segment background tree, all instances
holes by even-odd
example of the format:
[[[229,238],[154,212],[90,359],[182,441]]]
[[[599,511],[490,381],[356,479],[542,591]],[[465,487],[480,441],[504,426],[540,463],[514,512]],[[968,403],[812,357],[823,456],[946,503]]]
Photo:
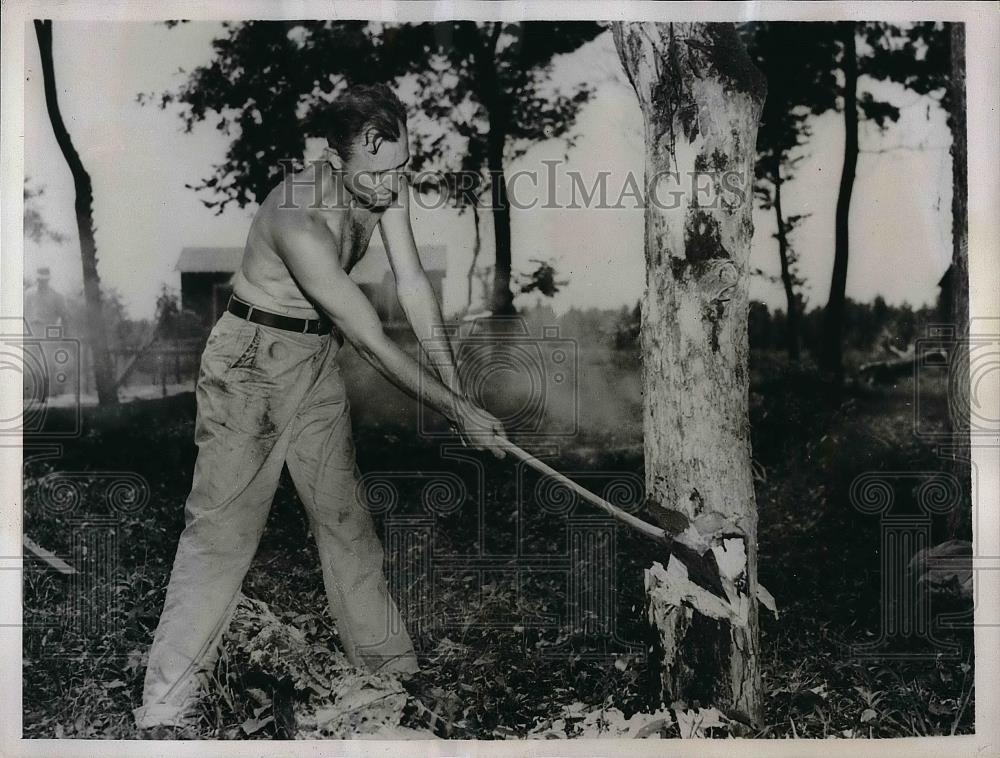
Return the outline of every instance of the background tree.
[[[445,145],[441,134],[418,141],[418,153],[438,160],[444,173],[457,173],[464,183],[476,185],[480,178],[489,189],[494,231],[495,261],[491,308],[496,315],[512,314],[510,209],[505,178],[505,165],[519,157],[536,141],[563,136],[571,146],[574,139],[568,135],[581,105],[589,99],[593,89],[582,83],[570,94],[551,91],[548,85],[554,56],[573,51],[602,32],[601,25],[591,22],[490,22],[481,24],[460,21],[437,24],[407,25],[384,36],[390,49],[420,52],[391,55],[394,60],[404,62],[403,73],[416,73],[420,94],[420,111],[439,127],[444,122],[465,140],[464,150],[445,152],[437,147]],[[428,66],[427,53],[433,54]]]
[[[952,198],[953,240],[951,275],[949,279],[951,319],[956,333],[951,359],[953,363],[968,362],[970,358],[967,339],[970,331],[969,304],[968,219],[968,187],[966,106],[965,26],[961,23],[953,23],[950,29],[950,123],[953,135],[952,157],[953,165],[953,194]],[[953,366],[950,374],[959,380],[950,382],[949,391],[952,395],[949,417],[952,433],[957,443],[952,455],[952,471],[960,483],[963,496],[955,505],[949,517],[949,532],[951,537],[969,537],[971,533],[971,498],[964,495],[971,490],[971,445],[969,433],[970,398],[969,371],[967,365],[957,371]]]
[[[58,102],[53,60],[52,25],[51,20],[35,20],[34,24],[41,58],[46,105],[55,137],[72,174],[76,193],[75,210],[80,243],[84,290],[87,306],[88,341],[92,352],[96,387],[99,405],[113,405],[118,403],[103,317],[100,278],[98,273],[95,234],[93,218],[93,195],[91,179],[82,162],[63,121]]]
[[[827,305],[824,312],[823,340],[820,364],[824,369],[833,373],[835,380],[839,382],[842,377],[842,337],[849,252],[849,215],[858,158],[858,108],[857,87],[858,73],[856,40],[857,22],[845,21],[837,24],[841,48],[840,67],[844,77],[842,92],[845,135],[844,153],[835,214],[835,245],[831,284]]]
[[[849,217],[859,151],[859,120],[868,120],[881,130],[899,119],[900,109],[889,102],[875,98],[870,92],[858,92],[858,78],[865,75],[877,80],[896,82],[919,95],[929,95],[944,88],[948,69],[948,44],[943,24],[933,22],[900,27],[880,22],[845,21],[817,26],[817,32],[825,31],[836,39],[840,52],[837,64],[844,83],[836,87],[838,108],[843,114],[845,130],[845,150],[835,216],[835,241],[834,260],[829,299],[824,312],[822,349],[819,358],[821,367],[839,383],[843,376],[842,341],[844,309],[849,256]],[[864,54],[859,54],[858,39],[864,41]],[[935,98],[947,107],[943,94]]]
[[[768,92],[758,132],[755,193],[763,210],[774,210],[780,267],[780,278],[786,298],[786,310],[784,340],[788,355],[794,360],[799,359],[801,299],[798,289],[803,282],[797,275],[795,266],[797,258],[791,238],[796,228],[809,214],[787,215],[782,204],[782,187],[794,178],[794,169],[805,155],[800,149],[812,135],[810,117],[812,113],[833,107],[833,92],[835,88],[835,72],[830,62],[834,57],[833,43],[822,25],[782,22],[754,22],[741,28],[755,64],[763,73],[768,83]]]
[[[651,510],[660,514],[699,551],[718,560],[728,613],[719,614],[711,599],[682,577],[647,572],[648,613],[658,632],[663,654],[660,680],[667,699],[716,706],[755,724],[762,716],[757,607],[757,517],[751,467],[748,414],[748,288],[756,133],[766,87],[732,24],[672,23],[615,23],[613,29],[619,55],[640,102],[646,126],[646,176],[683,177],[687,201],[677,208],[664,208],[662,203],[646,202],[647,287],[642,304],[642,349],[646,490]],[[701,208],[687,178],[708,174],[719,186],[724,173],[739,175],[745,195],[736,202]]]
[[[616,350],[631,350],[637,346],[641,325],[641,300],[632,308],[623,305],[617,318],[612,335],[612,344]]]
[[[213,193],[204,203],[221,211],[232,200],[241,207],[261,200],[282,177],[281,161],[302,165],[307,136],[322,137],[323,109],[344,84],[392,80],[409,74],[416,85],[414,97],[420,117],[411,127],[415,150],[411,165],[414,172],[434,166],[442,169],[445,183],[460,207],[477,200],[489,188],[496,255],[491,307],[498,315],[512,312],[510,211],[504,174],[506,164],[521,155],[534,140],[566,136],[581,105],[588,100],[591,89],[583,84],[567,95],[547,87],[554,56],[571,51],[600,34],[602,26],[591,22],[491,22],[451,21],[438,23],[391,25],[362,22],[254,22],[224,23],[227,36],[215,40],[213,61],[192,71],[184,85],[159,97],[161,106],[180,102],[187,129],[215,113],[219,130],[233,137],[225,161],[214,167],[214,174],[193,188]]]
[[[482,277],[492,276],[493,266],[480,269],[479,263],[482,245],[481,223],[479,209],[482,197],[486,188],[477,174],[464,174],[457,172],[450,172],[439,174],[420,174],[415,176],[412,185],[418,192],[431,192],[444,193],[449,197],[454,198],[460,214],[470,212],[472,217],[473,233],[473,246],[471,259],[466,274],[466,302],[462,310],[463,317],[472,313],[474,283],[478,277],[481,281],[482,300],[487,306],[490,302],[492,290],[491,281]]]

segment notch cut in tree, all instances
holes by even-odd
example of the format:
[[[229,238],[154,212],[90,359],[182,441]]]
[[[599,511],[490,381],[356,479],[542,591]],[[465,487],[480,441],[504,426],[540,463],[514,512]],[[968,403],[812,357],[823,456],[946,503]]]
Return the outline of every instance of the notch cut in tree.
[[[644,427],[647,509],[665,518],[683,518],[694,532],[688,542],[715,556],[731,607],[739,608],[740,621],[701,610],[685,596],[682,566],[653,567],[646,573],[647,611],[661,649],[660,676],[663,701],[716,707],[749,724],[759,723],[762,714],[757,615],[757,518],[752,479],[748,413],[748,289],[756,135],[766,88],[732,24],[678,23],[614,23],[613,30],[618,55],[637,94],[645,122],[646,211],[645,218],[646,289],[642,304],[641,340],[643,361]]]

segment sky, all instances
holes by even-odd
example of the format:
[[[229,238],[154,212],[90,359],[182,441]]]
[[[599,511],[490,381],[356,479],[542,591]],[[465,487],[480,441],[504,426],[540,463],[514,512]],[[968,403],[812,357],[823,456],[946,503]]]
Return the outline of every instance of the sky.
[[[61,110],[76,147],[93,180],[98,266],[103,285],[118,291],[131,318],[150,318],[163,283],[179,291],[178,257],[183,246],[243,246],[254,209],[230,207],[219,216],[187,184],[198,184],[224,157],[229,140],[207,122],[186,133],[177,111],[137,103],[137,93],[159,94],[182,83],[186,72],[211,60],[211,40],[223,32],[216,22],[197,22],[169,29],[155,23],[58,21],[54,26],[54,55]],[[902,106],[901,120],[884,134],[864,125],[852,206],[847,296],[863,302],[880,295],[890,303],[930,304],[937,296],[937,283],[950,261],[951,162],[945,116],[936,105],[901,88],[863,79],[861,87]],[[551,302],[557,314],[572,308],[632,306],[641,295],[644,279],[642,209],[531,209],[512,213],[513,266],[516,271],[530,272],[533,259],[551,260],[565,285]],[[635,94],[625,80],[608,32],[574,52],[557,58],[553,71],[553,85],[568,90],[583,80],[596,86],[596,94],[580,113],[574,130],[581,136],[556,174],[577,170],[589,187],[600,171],[611,171],[608,185],[617,192],[628,172],[643,176],[643,124]],[[45,190],[36,203],[49,226],[69,237],[63,244],[25,242],[25,276],[31,280],[38,265],[50,266],[54,288],[69,294],[82,289],[72,178],[54,139],[45,106],[41,72],[33,29],[28,25],[25,52],[25,171],[32,187]],[[794,234],[808,308],[826,303],[833,260],[834,214],[844,140],[841,116],[828,114],[812,119],[813,136],[791,182],[783,190],[785,214],[810,214]],[[413,225],[417,245],[439,243],[449,248],[443,306],[447,315],[464,307],[473,242],[472,216],[447,209],[413,206]],[[750,266],[776,276],[778,263],[773,212],[756,209]],[[508,166],[508,176],[562,158],[566,148],[559,139],[538,143]],[[750,296],[775,308],[785,307],[781,285],[753,276]],[[483,262],[492,259],[490,214],[482,214]],[[520,295],[518,305],[532,305],[538,295]],[[560,178],[559,193],[569,192],[566,178]]]

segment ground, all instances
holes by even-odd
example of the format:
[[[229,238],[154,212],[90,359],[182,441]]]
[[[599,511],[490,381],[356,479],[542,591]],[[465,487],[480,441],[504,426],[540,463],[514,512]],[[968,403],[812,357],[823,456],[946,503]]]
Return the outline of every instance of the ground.
[[[474,453],[469,460],[441,457],[438,447],[417,435],[416,412],[399,397],[375,399],[360,367],[348,360],[359,463],[366,473],[408,472],[391,480],[397,504],[376,509],[376,525],[386,530],[403,515],[420,516],[434,528],[433,580],[421,580],[428,556],[423,542],[386,539],[388,571],[417,645],[423,672],[409,684],[403,726],[454,738],[554,737],[601,729],[601,718],[656,711],[655,668],[646,661],[642,573],[655,556],[643,539],[516,470],[514,464]],[[966,622],[936,632],[936,646],[890,639],[888,648],[866,654],[856,646],[882,637],[882,518],[852,504],[851,483],[864,472],[896,472],[894,513],[915,515],[919,483],[944,467],[929,439],[914,433],[917,409],[921,427],[944,425],[944,384],[906,379],[890,387],[851,387],[836,401],[812,370],[793,368],[777,354],[754,354],[751,363],[751,419],[760,527],[760,580],[776,598],[779,617],[761,611],[765,720],[751,735],[767,737],[881,737],[972,732],[974,715],[972,638]],[[194,460],[194,396],[186,393],[126,404],[112,411],[84,407],[82,434],[66,441],[58,458],[26,444],[25,527],[32,540],[72,562],[93,560],[101,529],[113,535],[112,559],[86,592],[42,562],[30,561],[25,574],[24,727],[25,737],[135,738],[131,709],[139,705],[145,657],[162,604]],[[586,356],[580,375],[581,432],[565,440],[549,463],[627,506],[642,473],[636,364],[630,355],[597,351]],[[317,650],[337,650],[337,631],[326,609],[316,550],[286,471],[244,591]],[[269,738],[295,735],[294,704],[310,697],[285,670],[250,654],[246,635],[232,635],[205,702],[198,735],[207,738]],[[566,605],[569,577],[589,576],[597,589],[613,566],[613,589],[603,598]],[[108,487],[125,472],[146,482],[149,499],[132,504]],[[71,492],[47,489],[46,474],[79,471]],[[643,736],[678,736],[679,725],[667,719],[646,729]],[[568,537],[570,528],[589,536],[612,530],[614,542]],[[933,543],[943,538],[937,518],[929,524]],[[934,605],[933,613],[964,609]]]

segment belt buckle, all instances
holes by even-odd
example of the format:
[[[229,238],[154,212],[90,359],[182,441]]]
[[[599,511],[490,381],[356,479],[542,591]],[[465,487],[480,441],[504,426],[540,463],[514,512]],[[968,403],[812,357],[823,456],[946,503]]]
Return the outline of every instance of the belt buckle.
[[[255,306],[251,305],[249,305],[249,309],[247,313],[246,319],[249,321],[252,321],[252,315],[255,308]]]

